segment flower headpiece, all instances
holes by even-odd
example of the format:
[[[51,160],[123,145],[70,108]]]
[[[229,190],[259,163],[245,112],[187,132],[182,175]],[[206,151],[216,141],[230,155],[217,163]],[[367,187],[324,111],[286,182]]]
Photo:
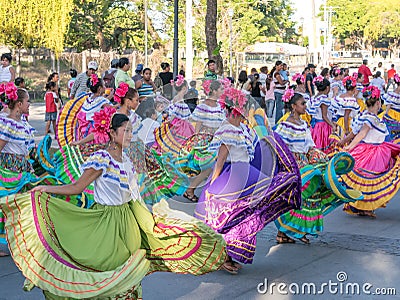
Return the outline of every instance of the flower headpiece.
[[[305,79],[303,75],[300,73],[295,73],[297,74],[293,75],[292,80],[293,81],[297,82],[298,79],[300,79],[301,83],[305,83]]]
[[[175,80],[171,80],[171,85],[175,85],[177,87],[181,86],[185,81],[185,79],[183,75],[178,75]]]
[[[399,74],[395,74],[394,76],[394,80],[398,85],[400,82],[400,78]]]
[[[333,74],[335,77],[340,75],[341,71],[341,69],[339,68],[334,68],[333,73]]]
[[[232,83],[230,79],[228,78],[224,78],[220,80],[221,84],[223,85],[224,89],[226,89],[232,86]]]
[[[210,87],[212,80],[205,80],[204,82],[203,80],[202,86],[205,94],[208,95],[209,95],[210,91]]]
[[[99,82],[98,76],[96,74],[92,74],[91,77],[91,85],[94,86]]]
[[[18,89],[13,82],[9,82],[5,84],[0,84],[0,97],[3,102],[7,105],[12,101],[16,101],[18,98],[17,91]]]
[[[287,103],[288,102],[289,102],[292,97],[293,97],[295,93],[293,89],[287,89],[282,97],[282,101]]]
[[[226,89],[225,88],[224,92],[219,99],[219,103],[223,109],[227,109],[228,112],[227,115],[237,116],[244,115],[245,111],[245,107],[248,102],[248,99],[244,93],[240,90],[238,90],[232,87],[230,87]]]
[[[116,113],[116,109],[110,106],[106,106],[106,107],[99,111],[95,113],[94,113],[93,117],[94,125],[94,133],[96,137],[96,139],[99,143],[104,144],[108,142],[109,140],[109,135],[108,135],[110,131],[111,125],[112,116]]]
[[[358,80],[358,72],[354,72],[352,76],[355,80]]]
[[[324,81],[324,77],[320,75],[316,77],[313,79],[313,84],[320,83],[322,83]]]
[[[352,87],[356,87],[357,83],[353,76],[349,76],[345,77],[342,81],[343,85],[346,86],[347,81],[351,81],[351,85]]]
[[[123,82],[121,82],[116,90],[114,94],[114,101],[118,103],[121,103],[121,99],[125,97],[127,92],[128,92],[129,86],[127,83]]]
[[[376,99],[380,99],[380,91],[378,87],[374,86],[367,86],[369,87],[365,87],[362,92],[365,96],[366,94],[368,98],[369,97]]]

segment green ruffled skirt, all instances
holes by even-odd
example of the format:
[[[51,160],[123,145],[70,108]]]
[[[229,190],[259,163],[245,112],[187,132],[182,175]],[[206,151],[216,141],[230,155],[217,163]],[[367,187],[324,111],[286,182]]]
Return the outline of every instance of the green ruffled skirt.
[[[0,198],[0,207],[7,217],[6,228],[11,253],[16,264],[26,278],[43,290],[47,299],[134,299],[142,297],[140,283],[145,274],[157,271],[165,271],[198,275],[219,269],[225,260],[225,243],[222,237],[198,220],[181,212],[170,210],[165,200],[153,206],[153,215],[142,202],[132,201],[119,206],[103,206],[96,203],[92,209],[81,208],[44,193],[25,193]]]

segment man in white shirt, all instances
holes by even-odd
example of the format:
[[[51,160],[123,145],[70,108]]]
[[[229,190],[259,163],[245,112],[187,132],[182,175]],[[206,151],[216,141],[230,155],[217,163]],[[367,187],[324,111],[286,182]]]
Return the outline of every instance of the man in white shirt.
[[[266,87],[266,81],[268,74],[268,67],[264,66],[260,68],[259,81],[262,85],[262,87],[260,90],[261,97],[262,99],[261,103],[264,104],[263,106],[265,107],[265,94],[264,91]]]

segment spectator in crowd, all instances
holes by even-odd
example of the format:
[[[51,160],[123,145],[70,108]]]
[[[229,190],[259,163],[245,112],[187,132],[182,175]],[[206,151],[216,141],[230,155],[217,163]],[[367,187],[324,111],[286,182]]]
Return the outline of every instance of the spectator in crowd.
[[[182,68],[179,72],[179,75],[183,76],[185,79],[185,72]]]
[[[195,80],[191,80],[189,84],[190,87],[187,92],[184,96],[184,102],[188,105],[191,112],[193,112],[197,105],[198,99],[199,94],[197,89],[196,88],[196,82]]]
[[[261,91],[263,88],[262,84],[259,80],[259,74],[255,73],[253,76],[253,80],[251,83],[251,95],[257,102],[260,106],[264,106],[264,104],[262,102]]]
[[[135,72],[135,74],[132,78],[133,81],[136,82],[142,80],[143,76],[142,75],[144,67],[143,64],[138,64],[136,67]]]
[[[256,68],[252,68],[250,72],[250,75],[248,75],[249,80],[252,82],[254,79],[254,75],[257,74],[258,74],[258,72]]]
[[[118,87],[121,82],[124,82],[128,84],[130,88],[135,88],[135,81],[128,74],[128,70],[129,70],[131,66],[128,58],[124,57],[123,57],[119,59],[118,69],[115,75],[115,86]]]
[[[395,87],[396,89],[396,85],[394,80],[394,76],[396,73],[395,66],[393,63],[391,66],[391,70],[390,68],[387,73],[388,80],[386,88],[386,93],[387,93],[390,86],[392,86],[394,91]]]
[[[154,97],[156,91],[156,87],[154,83],[151,78],[152,74],[152,70],[149,68],[145,68],[143,71],[143,78],[140,80],[135,82],[135,87],[138,92],[140,100],[141,101],[135,112],[143,119],[145,118],[145,111],[150,108],[155,108],[155,104]]]
[[[381,76],[384,77],[385,71],[383,67],[383,66],[382,62],[378,62],[377,69],[376,67],[376,72],[379,71],[381,72]]]
[[[380,90],[380,94],[383,95],[385,91],[385,80],[380,76],[382,75],[380,71],[377,71],[375,74],[374,78],[371,80],[370,85],[375,86]]]
[[[59,74],[56,72],[54,72],[50,74],[47,80],[47,82],[55,82],[56,86],[56,91],[57,95],[60,105],[64,104],[63,103],[61,95],[61,90],[59,86]]]
[[[308,69],[309,67],[310,71],[306,76],[306,92],[310,97],[314,96],[315,91],[315,87],[314,86],[313,81],[316,76],[315,70],[316,66],[313,64],[308,64]]]
[[[262,84],[261,95],[262,98],[264,100],[262,101],[263,105],[265,105],[265,94],[263,90],[265,90],[266,84],[266,80],[268,76],[268,67],[264,66],[260,68],[259,78],[259,82]],[[264,109],[265,106],[263,106]]]
[[[170,84],[173,79],[173,74],[174,73],[170,72],[170,64],[166,62],[162,62],[161,65],[162,72],[161,72],[157,75],[161,78],[162,82],[162,93],[164,97],[171,100],[172,98],[172,88],[171,84]]]
[[[363,60],[363,64],[359,67],[358,72],[359,73],[361,73],[364,77],[363,85],[364,87],[368,86],[370,82],[369,79],[371,75],[372,77],[372,73],[371,71],[367,65],[368,65],[368,60],[364,59],[366,60]]]
[[[70,100],[71,96],[71,91],[75,81],[78,74],[77,75],[77,70],[75,69],[70,69],[70,70],[69,74],[70,72],[71,79],[68,81],[67,86],[67,91],[68,97]]]
[[[119,61],[119,59],[112,59],[110,69],[106,71],[102,74],[102,78],[105,85],[106,89],[115,89],[115,76],[118,69]]]
[[[46,124],[45,131],[46,134],[51,133],[50,128],[51,123],[55,134],[56,130],[56,127],[57,113],[59,106],[59,102],[60,104],[57,94],[57,86],[55,82],[54,81],[50,81],[46,83],[45,103],[46,107],[45,116],[45,120]]]
[[[282,99],[284,92],[285,92],[288,81],[283,80],[282,75],[281,77],[280,72],[283,68],[283,62],[281,61],[276,61],[276,62],[273,68],[270,73],[270,77],[271,76],[274,83],[274,93],[276,109],[275,114],[275,123],[276,125],[281,118],[282,118],[283,114],[284,105]]]
[[[284,81],[288,81],[289,83],[289,74],[288,67],[286,63],[283,63],[282,65],[283,67],[281,71],[280,70],[280,74],[282,78]]]
[[[347,77],[348,75],[349,77],[349,68],[342,68],[343,78]]]
[[[207,63],[207,71],[205,75],[205,80],[217,80],[218,78],[217,74],[216,73],[216,64],[214,60],[209,60]]]
[[[98,65],[96,61],[90,61],[88,64],[88,68],[86,72],[83,72],[78,75],[72,87],[70,95],[70,99],[72,99],[76,97],[78,97],[89,92],[89,89],[87,85],[87,82],[91,75],[95,73],[98,69]]]
[[[251,82],[247,75],[247,72],[244,70],[242,70],[239,74],[236,88],[242,91],[247,95],[250,95],[251,93]]]
[[[5,53],[1,55],[1,59],[0,76],[0,83],[13,82],[14,82],[15,78],[15,70],[11,64],[12,60],[12,58],[11,53]]]

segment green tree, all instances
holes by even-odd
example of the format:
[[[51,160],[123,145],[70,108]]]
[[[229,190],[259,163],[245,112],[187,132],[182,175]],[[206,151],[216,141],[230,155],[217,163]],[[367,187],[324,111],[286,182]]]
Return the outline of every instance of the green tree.
[[[70,13],[73,7],[73,0],[47,0],[39,1],[21,0],[12,2],[0,0],[0,4],[2,8],[2,13],[0,17],[0,42],[7,45],[18,48],[40,46],[48,48],[55,52],[56,56],[60,54],[64,47],[65,34],[70,23]]]

